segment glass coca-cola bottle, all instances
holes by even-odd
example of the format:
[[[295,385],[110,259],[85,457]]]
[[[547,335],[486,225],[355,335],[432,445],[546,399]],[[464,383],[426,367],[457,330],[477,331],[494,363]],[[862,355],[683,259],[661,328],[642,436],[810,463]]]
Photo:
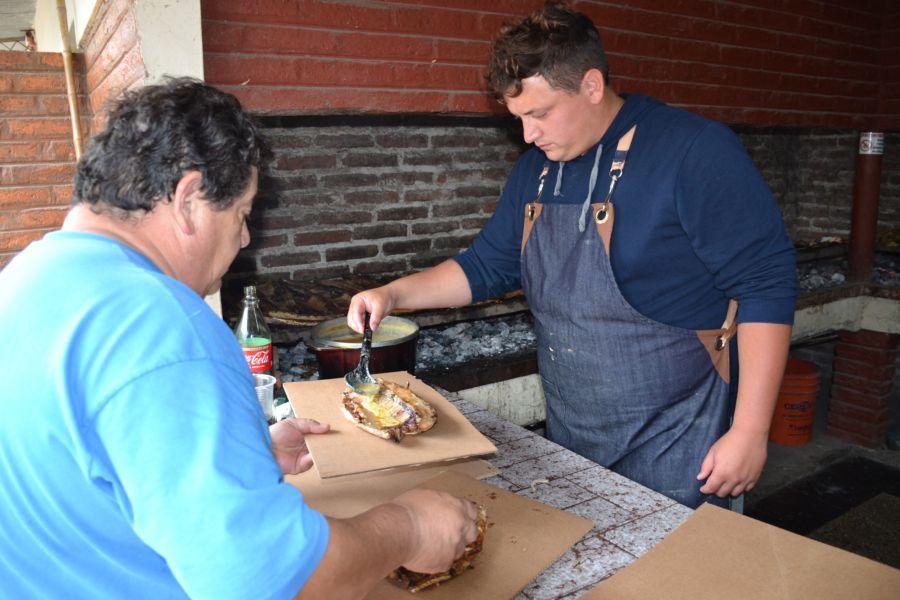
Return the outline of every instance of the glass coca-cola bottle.
[[[272,336],[260,309],[255,286],[245,286],[244,291],[243,307],[241,315],[234,329],[235,335],[242,349],[251,371],[255,373],[272,375],[274,371]]]

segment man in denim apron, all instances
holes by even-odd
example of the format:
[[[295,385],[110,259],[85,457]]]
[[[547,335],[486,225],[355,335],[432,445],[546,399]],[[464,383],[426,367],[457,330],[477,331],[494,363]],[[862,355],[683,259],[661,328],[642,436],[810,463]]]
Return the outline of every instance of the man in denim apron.
[[[522,287],[534,316],[539,368],[547,403],[548,438],[690,507],[708,501],[720,504],[754,487],[766,459],[767,433],[788,350],[796,289],[794,252],[772,195],[734,134],[727,127],[640,95],[618,95],[608,84],[608,67],[598,32],[587,17],[560,5],[549,5],[502,31],[493,44],[488,76],[490,88],[522,124],[525,141],[535,145],[517,161],[492,218],[466,252],[435,267],[354,296],[347,316],[350,326],[360,330],[363,311],[370,311],[373,327],[394,308],[456,307]]]

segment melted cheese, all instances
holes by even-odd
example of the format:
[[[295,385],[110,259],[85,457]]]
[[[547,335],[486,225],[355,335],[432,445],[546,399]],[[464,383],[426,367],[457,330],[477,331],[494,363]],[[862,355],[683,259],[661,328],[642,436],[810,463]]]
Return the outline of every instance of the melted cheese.
[[[376,418],[378,427],[383,428],[399,426],[403,424],[407,419],[400,420],[395,416],[396,412],[396,407],[389,397],[384,394],[384,389],[380,388],[378,393],[371,396],[367,396],[361,397],[361,404],[367,410]],[[405,413],[401,412],[401,414],[408,417]]]

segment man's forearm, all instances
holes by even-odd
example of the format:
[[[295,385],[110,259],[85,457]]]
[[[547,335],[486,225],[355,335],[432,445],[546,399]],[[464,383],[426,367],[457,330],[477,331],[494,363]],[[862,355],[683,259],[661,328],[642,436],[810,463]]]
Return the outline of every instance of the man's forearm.
[[[394,307],[405,309],[443,308],[470,305],[472,296],[467,277],[462,269],[456,261],[449,259],[431,268],[396,280],[386,286],[394,300]]]
[[[413,525],[407,511],[397,504],[383,504],[351,519],[328,519],[330,531],[328,548],[322,560],[297,597],[299,599],[340,598],[361,598],[394,568],[409,559],[403,552],[408,552],[411,545],[409,538]]]
[[[780,387],[790,345],[791,326],[771,323],[743,323],[738,326],[739,366],[740,370],[737,400],[732,429],[755,433],[767,433],[770,427],[774,408]]]

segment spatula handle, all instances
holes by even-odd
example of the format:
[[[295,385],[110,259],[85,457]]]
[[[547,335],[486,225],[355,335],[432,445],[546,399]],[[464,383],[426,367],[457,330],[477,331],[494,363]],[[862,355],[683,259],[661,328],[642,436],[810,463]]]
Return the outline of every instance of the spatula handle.
[[[364,330],[362,343],[361,347],[360,362],[365,360],[366,370],[368,370],[368,361],[371,349],[372,333],[370,325],[370,313],[366,310],[364,317]]]

